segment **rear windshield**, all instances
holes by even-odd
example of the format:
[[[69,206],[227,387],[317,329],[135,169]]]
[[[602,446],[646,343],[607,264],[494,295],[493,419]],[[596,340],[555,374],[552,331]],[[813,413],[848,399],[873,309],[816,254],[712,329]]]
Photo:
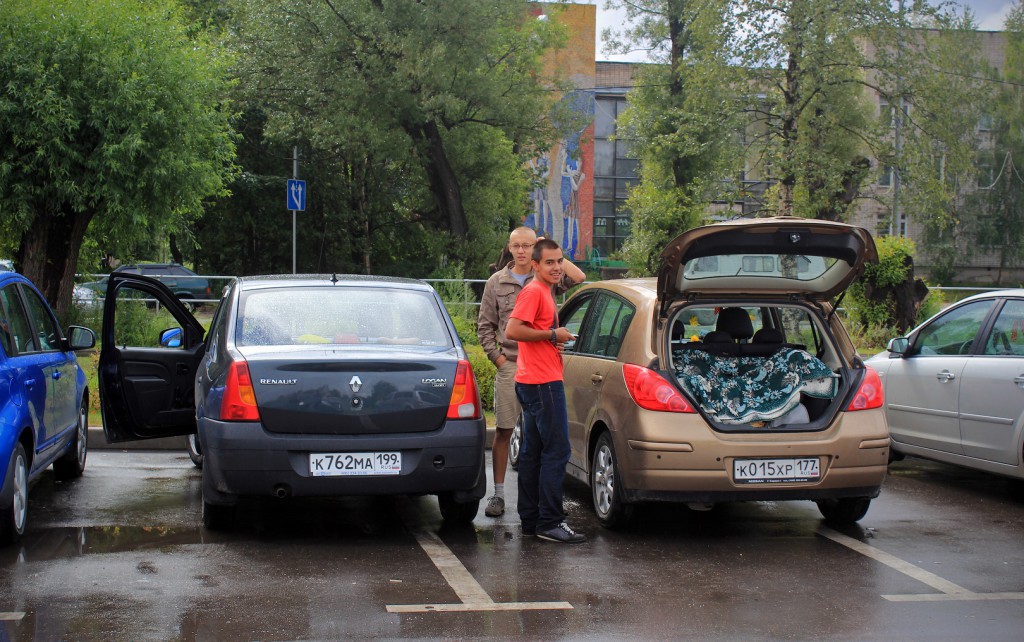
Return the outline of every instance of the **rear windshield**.
[[[243,346],[273,345],[356,344],[373,344],[447,349],[453,345],[442,312],[433,296],[427,292],[385,288],[340,287],[293,287],[251,291],[243,295],[236,324],[236,344]]]
[[[817,279],[836,263],[836,259],[817,256],[782,254],[732,254],[701,257],[686,262],[684,272],[687,279],[696,279],[726,276],[760,276],[776,278],[783,277],[805,281]]]

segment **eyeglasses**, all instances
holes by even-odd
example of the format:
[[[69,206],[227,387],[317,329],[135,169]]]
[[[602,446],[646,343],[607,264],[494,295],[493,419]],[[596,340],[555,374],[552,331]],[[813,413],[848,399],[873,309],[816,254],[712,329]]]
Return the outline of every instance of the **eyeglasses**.
[[[530,250],[533,246],[533,244],[512,244],[508,247],[513,251],[526,250]]]

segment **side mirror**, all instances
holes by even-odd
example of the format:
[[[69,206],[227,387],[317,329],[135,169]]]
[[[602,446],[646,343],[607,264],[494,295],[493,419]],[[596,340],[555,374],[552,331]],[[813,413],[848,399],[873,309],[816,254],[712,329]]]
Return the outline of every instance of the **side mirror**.
[[[161,347],[176,348],[181,347],[182,343],[182,329],[176,327],[163,330],[159,336],[159,343]]]
[[[86,327],[78,326],[68,326],[68,338],[67,336],[68,349],[75,351],[89,349],[94,347],[96,343],[96,336],[93,330]]]
[[[904,337],[899,337],[890,340],[887,346],[887,350],[894,356],[906,356],[910,346],[910,342],[908,338]]]

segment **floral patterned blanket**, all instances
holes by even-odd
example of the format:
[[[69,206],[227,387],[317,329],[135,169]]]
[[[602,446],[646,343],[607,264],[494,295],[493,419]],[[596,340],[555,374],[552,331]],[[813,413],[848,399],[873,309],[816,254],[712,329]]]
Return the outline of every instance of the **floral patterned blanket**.
[[[838,392],[838,377],[820,360],[803,350],[782,348],[767,357],[715,355],[702,350],[678,350],[673,353],[676,375],[681,385],[713,420],[727,424],[742,424],[772,420],[782,417],[799,404],[801,393],[820,398],[833,398]]]

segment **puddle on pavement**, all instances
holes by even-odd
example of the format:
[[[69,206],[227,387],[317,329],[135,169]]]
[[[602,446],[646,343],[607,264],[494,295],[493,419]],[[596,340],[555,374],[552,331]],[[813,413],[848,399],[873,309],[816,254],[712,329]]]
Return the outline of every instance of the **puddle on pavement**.
[[[89,554],[99,554],[140,550],[202,543],[204,535],[202,528],[174,528],[159,526],[95,526],[97,527],[49,528],[42,532],[26,534],[19,546],[10,547],[0,555],[0,564],[15,562],[37,562],[71,558]]]

